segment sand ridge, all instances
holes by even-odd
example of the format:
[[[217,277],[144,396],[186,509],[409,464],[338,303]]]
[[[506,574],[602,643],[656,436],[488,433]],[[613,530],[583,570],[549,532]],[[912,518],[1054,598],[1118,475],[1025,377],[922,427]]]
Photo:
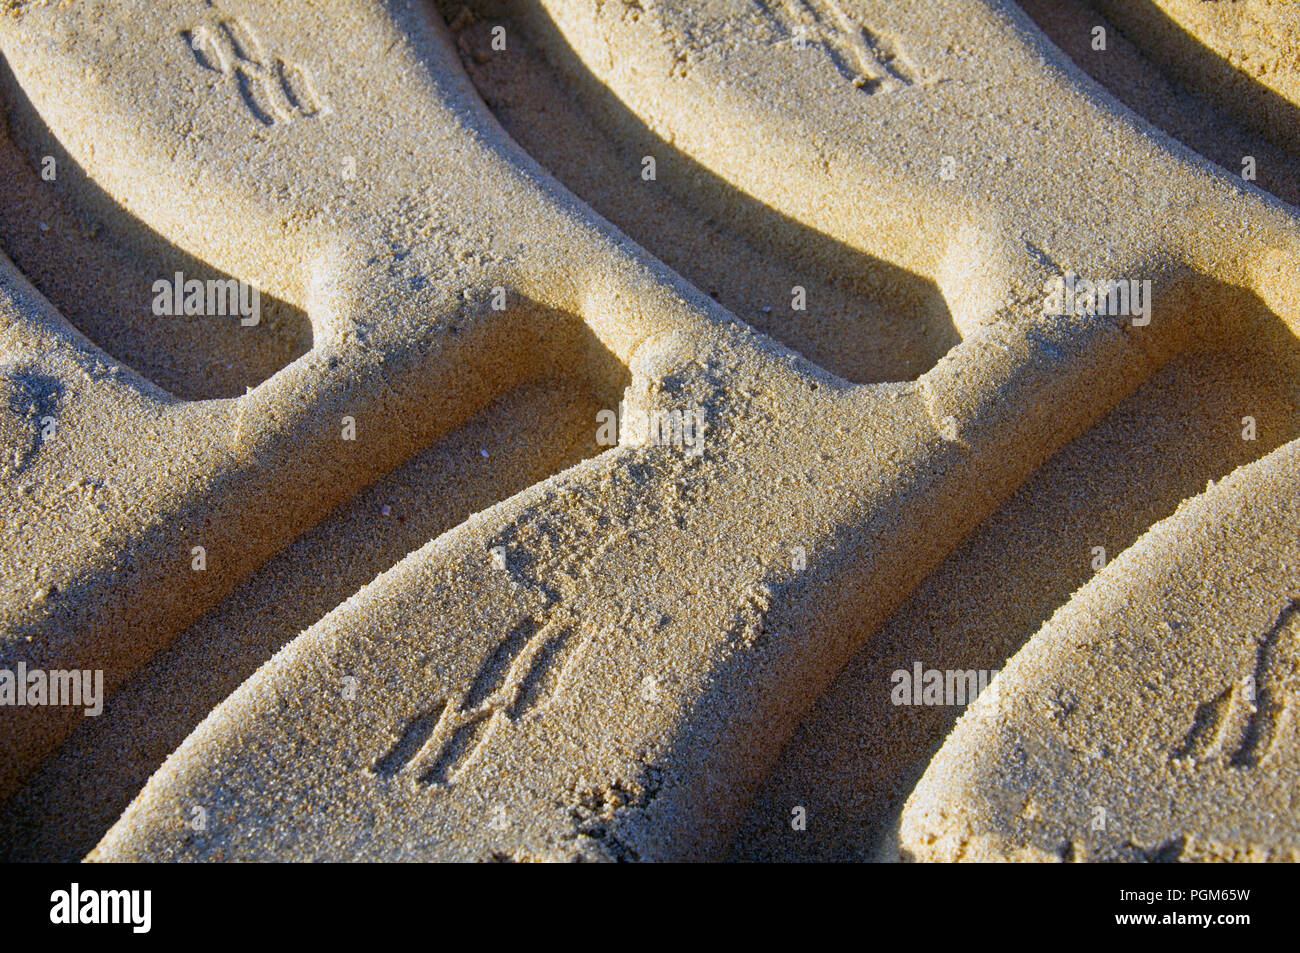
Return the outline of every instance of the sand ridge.
[[[1290,444],[1222,481],[1163,521],[1077,593],[1009,664],[992,691],[971,707],[930,765],[903,812],[899,851],[909,859],[995,859],[1037,857],[1084,860],[1290,860],[1299,856],[1292,766],[1296,757],[1296,683],[1300,598],[1296,545],[1296,445]],[[1238,541],[1225,553],[1225,539]]]

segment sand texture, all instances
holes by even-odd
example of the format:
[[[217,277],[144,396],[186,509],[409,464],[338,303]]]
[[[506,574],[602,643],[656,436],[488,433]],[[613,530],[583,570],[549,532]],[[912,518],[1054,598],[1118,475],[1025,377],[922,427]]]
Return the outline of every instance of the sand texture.
[[[1300,252],[1297,27],[1289,4],[793,0],[371,0],[66,3],[0,0],[0,437],[0,669],[102,671],[103,713],[66,705],[0,705],[0,858],[15,860],[1294,860],[1300,733],[1300,486]],[[155,283],[175,275],[258,290],[259,315],[158,313]],[[977,701],[898,704],[893,675],[913,668],[1000,671]],[[1141,286],[1146,311],[1045,309],[1048,282],[1065,275]]]
[[[900,850],[913,859],[1052,857],[1085,860],[1295,860],[1300,857],[1300,817],[1294,780],[1300,755],[1296,704],[1300,690],[1300,589],[1297,585],[1297,450],[1292,444],[1235,473],[1165,519],[1077,593],[1006,667],[995,690],[981,696],[934,758],[903,812]]]

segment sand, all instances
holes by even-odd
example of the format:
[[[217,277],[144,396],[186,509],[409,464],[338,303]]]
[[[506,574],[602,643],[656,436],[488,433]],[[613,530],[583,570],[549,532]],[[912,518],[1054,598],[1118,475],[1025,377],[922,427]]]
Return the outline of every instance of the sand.
[[[1209,19],[1176,1],[1137,11],[961,0],[940,13],[927,4],[647,2],[241,4],[129,4],[97,11],[41,1],[0,6],[6,132],[0,144],[0,344],[6,392],[0,667],[102,669],[109,696],[99,717],[52,707],[0,707],[0,855],[12,859],[172,860],[1181,859],[1293,857],[1296,772],[1294,462],[1300,423],[1300,222],[1289,204],[1295,143],[1261,131],[1294,96],[1285,9],[1260,3]],[[263,294],[262,320],[153,314],[153,281],[175,273],[248,282]],[[1150,316],[1043,313],[1044,281],[1063,274],[1150,282]],[[890,674],[918,663],[938,669],[1005,669],[972,707],[893,705]],[[648,445],[635,422],[651,414],[699,425]],[[1219,83],[1211,55],[1251,65],[1238,85]],[[1114,45],[1096,52],[1078,34],[1105,22]],[[1172,17],[1206,49],[1173,42],[1160,16]],[[614,409],[625,424],[611,447],[597,415]],[[1256,182],[1241,180],[1239,145],[1259,159]]]
[[[965,714],[909,798],[902,816],[899,852],[910,860],[1009,859],[1254,861],[1300,859],[1300,828],[1296,813],[1297,693],[1300,676],[1300,586],[1296,586],[1296,447],[1289,444],[1188,501],[1073,596],[1008,664],[997,685]],[[1223,539],[1239,538],[1241,545],[1225,553]]]

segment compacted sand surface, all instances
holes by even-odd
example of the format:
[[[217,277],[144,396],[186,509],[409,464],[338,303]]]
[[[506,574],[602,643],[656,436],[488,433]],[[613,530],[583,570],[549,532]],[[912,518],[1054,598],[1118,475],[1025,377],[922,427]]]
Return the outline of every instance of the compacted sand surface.
[[[1297,15],[1289,3],[768,0],[485,0],[68,4],[0,0],[0,438],[0,857],[13,860],[1267,860],[1300,854],[1300,555],[1296,540],[1300,422],[1300,258]]]

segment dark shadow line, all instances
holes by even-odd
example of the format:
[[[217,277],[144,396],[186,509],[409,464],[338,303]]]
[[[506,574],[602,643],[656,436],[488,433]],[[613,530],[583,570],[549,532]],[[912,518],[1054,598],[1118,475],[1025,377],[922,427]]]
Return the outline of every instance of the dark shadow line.
[[[1163,53],[1138,36],[1133,36],[1100,9],[1108,5],[1084,0],[1016,0],[1040,33],[1077,67],[1123,105],[1193,151],[1240,180],[1242,157],[1252,154],[1258,158],[1255,185],[1293,205],[1300,205],[1300,109],[1252,77],[1232,66],[1226,59],[1172,21],[1149,0],[1121,0],[1147,18],[1164,18],[1164,32],[1174,49]],[[1246,92],[1247,98],[1260,102],[1266,115],[1279,118],[1261,125],[1253,122],[1223,90],[1223,83],[1189,75],[1178,60],[1212,63],[1219,77],[1231,76]],[[1165,90],[1126,69],[1116,69],[1115,54],[1136,56],[1169,87]],[[1122,39],[1128,49],[1117,49],[1110,37],[1106,53],[1091,50],[1088,24],[1101,25]],[[1281,130],[1298,130],[1289,136],[1278,137]],[[1177,97],[1177,103],[1168,102],[1167,91]]]

